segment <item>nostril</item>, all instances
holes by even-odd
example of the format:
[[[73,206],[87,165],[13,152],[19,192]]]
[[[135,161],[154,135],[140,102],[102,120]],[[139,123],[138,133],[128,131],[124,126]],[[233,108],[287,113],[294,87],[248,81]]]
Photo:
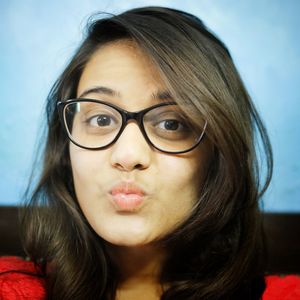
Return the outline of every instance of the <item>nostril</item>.
[[[146,167],[141,164],[137,164],[135,167],[135,169],[137,169],[141,170],[145,168]]]
[[[127,171],[131,171],[135,169],[140,170],[146,169],[148,167],[144,165],[139,163],[140,164],[136,164],[132,167],[131,165],[128,165],[120,163],[116,163],[115,165],[114,163],[114,167],[120,170]]]

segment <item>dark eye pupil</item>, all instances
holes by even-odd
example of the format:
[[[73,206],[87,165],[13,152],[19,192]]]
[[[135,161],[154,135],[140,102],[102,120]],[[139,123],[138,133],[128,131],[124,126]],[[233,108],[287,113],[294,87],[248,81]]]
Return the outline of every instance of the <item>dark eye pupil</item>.
[[[164,125],[165,129],[170,130],[174,130],[178,129],[179,126],[178,121],[174,120],[166,120]]]
[[[106,126],[110,125],[111,121],[110,117],[109,117],[105,115],[101,115],[103,116],[99,116],[97,119],[97,124],[100,126]]]

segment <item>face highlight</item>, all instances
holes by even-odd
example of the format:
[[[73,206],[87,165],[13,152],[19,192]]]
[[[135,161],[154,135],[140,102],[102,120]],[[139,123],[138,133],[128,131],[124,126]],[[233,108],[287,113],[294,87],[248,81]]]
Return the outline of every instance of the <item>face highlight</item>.
[[[80,148],[70,142],[70,156],[75,190],[79,204],[87,220],[98,235],[111,244],[127,246],[136,246],[145,245],[157,240],[171,232],[189,216],[199,197],[199,190],[208,162],[209,156],[208,145],[204,140],[200,146],[188,153],[177,155],[166,154],[156,150],[148,144],[136,123],[133,121],[128,123],[117,142],[105,149],[93,151]],[[161,102],[159,95],[168,95],[166,88],[157,70],[146,55],[130,41],[120,41],[113,43],[107,44],[98,49],[87,64],[81,76],[77,92],[77,97],[90,98],[107,102],[129,111],[138,111]]]

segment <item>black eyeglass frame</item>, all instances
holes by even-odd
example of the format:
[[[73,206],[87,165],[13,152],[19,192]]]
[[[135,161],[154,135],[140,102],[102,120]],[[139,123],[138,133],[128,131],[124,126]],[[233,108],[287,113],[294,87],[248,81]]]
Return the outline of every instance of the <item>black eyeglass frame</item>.
[[[76,98],[57,102],[57,107],[60,121],[63,126],[64,130],[71,142],[81,148],[89,150],[103,150],[109,147],[116,142],[124,130],[127,125],[129,120],[135,120],[146,141],[154,148],[164,153],[173,154],[180,154],[188,152],[192,150],[197,147],[205,136],[205,132],[207,125],[207,121],[205,121],[202,131],[196,143],[191,147],[185,150],[179,151],[168,151],[161,149],[153,144],[149,138],[145,130],[143,122],[143,118],[146,113],[158,107],[170,105],[177,105],[177,103],[173,101],[169,102],[164,102],[157,104],[136,112],[130,112],[123,109],[113,104],[103,101],[94,99],[84,98]],[[114,109],[119,112],[122,118],[122,124],[116,137],[108,144],[104,146],[100,147],[88,147],[78,144],[72,137],[67,127],[64,111],[66,106],[73,103],[79,103],[82,102],[91,102],[106,105]]]

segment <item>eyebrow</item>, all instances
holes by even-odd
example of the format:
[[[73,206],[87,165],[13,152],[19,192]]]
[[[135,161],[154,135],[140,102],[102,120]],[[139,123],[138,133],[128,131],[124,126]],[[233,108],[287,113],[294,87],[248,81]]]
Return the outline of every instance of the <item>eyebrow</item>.
[[[155,99],[164,100],[172,100],[173,98],[170,93],[171,92],[164,90],[166,91],[158,91],[156,92],[151,94],[151,97],[154,101]]]
[[[101,86],[97,86],[97,87],[90,88],[85,90],[79,97],[80,98],[84,97],[89,94],[92,93],[100,94],[101,95],[116,96],[120,97],[121,95],[121,93],[110,88]],[[151,99],[156,100],[156,99],[161,100],[172,100],[173,98],[169,92],[165,90],[159,90],[151,94]]]
[[[98,86],[96,87],[90,88],[84,91],[79,97],[80,98],[85,96],[91,93],[104,94],[104,95],[113,96],[120,96],[120,93],[113,90],[107,87]]]

